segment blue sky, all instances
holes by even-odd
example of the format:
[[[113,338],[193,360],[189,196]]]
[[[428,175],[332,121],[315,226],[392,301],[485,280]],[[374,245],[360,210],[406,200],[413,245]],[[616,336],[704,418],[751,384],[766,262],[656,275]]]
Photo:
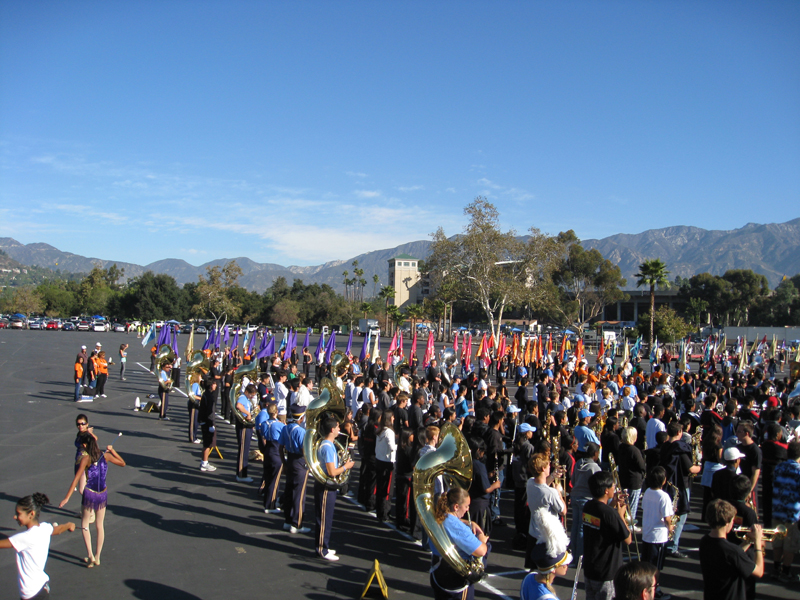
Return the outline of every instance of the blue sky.
[[[584,239],[675,225],[731,230],[750,222],[782,222],[800,215],[800,2],[195,2],[49,2],[8,0],[0,4],[0,233],[25,243],[45,242],[72,253],[143,264],[166,258],[182,258],[193,264],[235,255],[286,265],[317,264],[425,238],[440,225],[451,235],[464,226],[463,207],[480,194],[497,205],[504,227],[523,232],[533,226],[552,234],[572,228]]]

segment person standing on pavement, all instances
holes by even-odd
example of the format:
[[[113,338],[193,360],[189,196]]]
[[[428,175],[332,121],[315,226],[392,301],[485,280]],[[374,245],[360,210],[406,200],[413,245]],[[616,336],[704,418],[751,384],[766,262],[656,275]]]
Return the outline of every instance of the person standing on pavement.
[[[173,366],[169,363],[165,363],[159,373],[159,386],[158,391],[161,402],[160,405],[160,409],[159,420],[171,420],[167,416],[169,394],[172,384],[171,371]]]
[[[305,416],[305,407],[293,405],[289,409],[290,417],[286,425],[281,432],[279,444],[285,449],[287,455],[285,463],[286,471],[286,481],[281,503],[285,518],[283,529],[293,534],[310,532],[309,528],[302,526],[303,511],[308,473],[308,468],[303,451],[303,444],[306,432],[302,423]]]
[[[125,374],[127,358],[127,354],[128,344],[124,343],[120,345],[119,353],[120,367],[120,381],[126,381]]]
[[[214,424],[216,401],[216,394],[217,380],[212,377],[207,377],[205,385],[205,389],[201,397],[200,406],[197,417],[201,427],[201,431],[203,448],[200,470],[211,472],[216,470],[216,467],[210,464],[208,460],[212,449],[217,446],[216,437],[216,432]]]

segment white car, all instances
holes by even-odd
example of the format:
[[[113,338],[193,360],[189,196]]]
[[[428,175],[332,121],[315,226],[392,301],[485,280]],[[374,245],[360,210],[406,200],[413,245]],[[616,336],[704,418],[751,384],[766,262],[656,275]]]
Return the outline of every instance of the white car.
[[[107,332],[108,330],[108,324],[107,322],[99,321],[95,321],[92,326],[92,331],[97,332]]]

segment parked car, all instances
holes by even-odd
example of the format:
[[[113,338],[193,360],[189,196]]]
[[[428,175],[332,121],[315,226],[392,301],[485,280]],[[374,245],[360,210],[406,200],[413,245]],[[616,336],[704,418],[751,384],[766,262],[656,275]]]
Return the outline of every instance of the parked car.
[[[199,333],[203,334],[207,333],[207,328],[201,325],[197,327],[196,332]]]
[[[56,330],[61,329],[61,322],[57,320],[52,320],[47,323],[46,328],[46,329],[51,330]]]
[[[92,324],[87,321],[83,320],[78,323],[76,327],[78,331],[88,331],[92,328]]]
[[[126,332],[126,328],[124,324],[120,323],[115,323],[113,326],[113,331],[118,332]]]
[[[68,321],[63,324],[62,329],[64,331],[75,331],[75,326],[72,322]]]
[[[109,327],[107,322],[103,321],[94,321],[92,325],[92,331],[99,332],[107,332]]]
[[[0,329],[5,329],[9,327],[9,321],[6,319],[0,319]]]
[[[40,330],[44,329],[44,326],[41,320],[34,320],[29,323],[29,329],[34,330]]]
[[[192,329],[192,326],[190,325],[183,325],[180,330],[180,333],[187,333],[185,334],[191,333]]]
[[[27,327],[27,323],[22,319],[11,319],[10,324],[10,328],[15,329],[26,329]]]

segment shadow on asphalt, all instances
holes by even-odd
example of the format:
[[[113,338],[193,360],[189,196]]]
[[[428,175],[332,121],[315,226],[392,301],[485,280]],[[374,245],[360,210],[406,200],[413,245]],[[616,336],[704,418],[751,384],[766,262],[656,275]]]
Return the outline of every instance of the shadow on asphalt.
[[[123,583],[130,588],[135,598],[150,600],[157,598],[169,598],[172,600],[202,600],[197,596],[174,587],[150,581],[137,579],[126,579]]]

